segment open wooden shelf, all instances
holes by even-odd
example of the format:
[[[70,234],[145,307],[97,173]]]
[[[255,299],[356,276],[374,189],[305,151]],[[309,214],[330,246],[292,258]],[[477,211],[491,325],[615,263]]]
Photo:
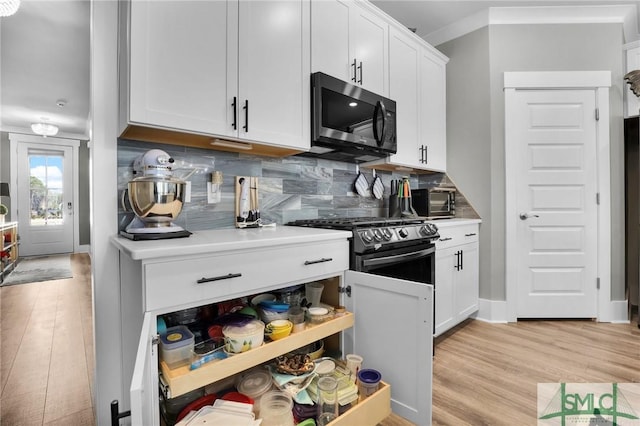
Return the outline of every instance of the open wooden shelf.
[[[163,377],[169,388],[170,397],[174,398],[195,389],[209,384],[246,370],[311,343],[337,333],[353,326],[354,322],[354,316],[351,312],[318,325],[308,325],[304,331],[292,334],[280,340],[265,343],[261,346],[239,354],[230,356],[223,360],[213,361],[191,371],[189,365],[173,369],[168,368],[167,364],[161,361],[160,366]]]
[[[0,259],[0,282],[4,281],[5,276],[13,270],[18,260],[18,222],[9,222],[7,223],[0,224],[0,251],[3,255]],[[6,252],[9,256],[3,256]],[[4,237],[8,235],[8,239]]]

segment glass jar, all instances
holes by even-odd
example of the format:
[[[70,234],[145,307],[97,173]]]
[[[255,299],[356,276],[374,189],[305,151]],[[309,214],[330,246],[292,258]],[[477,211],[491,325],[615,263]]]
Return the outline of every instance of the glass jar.
[[[318,410],[317,421],[317,426],[325,426],[338,417],[339,410],[338,403],[338,395],[337,391],[338,387],[338,382],[333,376],[323,376],[318,379],[317,386],[318,390],[317,403]]]

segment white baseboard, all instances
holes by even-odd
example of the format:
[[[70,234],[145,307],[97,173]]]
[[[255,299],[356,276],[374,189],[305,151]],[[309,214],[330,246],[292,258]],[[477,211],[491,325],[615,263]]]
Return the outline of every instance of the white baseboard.
[[[508,323],[507,306],[507,301],[497,301],[485,299],[479,299],[479,309],[475,316],[475,319],[492,323]],[[628,314],[628,300],[623,300],[621,301],[610,301],[609,309],[609,313],[599,321],[601,322],[622,323],[629,323],[630,321]]]
[[[75,248],[74,252],[77,253],[90,253],[91,247],[90,245],[79,245],[79,246]]]
[[[629,323],[630,321],[629,317],[628,304],[627,300],[618,301],[610,301],[610,321],[607,322],[616,323]]]
[[[507,307],[507,301],[495,301],[481,298],[479,301],[479,310],[475,316],[475,320],[476,319],[487,322],[494,323],[504,323],[508,322]]]

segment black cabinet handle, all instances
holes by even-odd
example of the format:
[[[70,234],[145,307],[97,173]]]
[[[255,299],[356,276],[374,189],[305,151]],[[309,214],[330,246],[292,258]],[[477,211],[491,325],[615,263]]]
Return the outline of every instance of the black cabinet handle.
[[[461,250],[460,253],[460,270],[463,270],[463,250]]]
[[[446,237],[448,238],[441,238],[438,240],[442,242],[452,240],[452,238],[450,237]]]
[[[361,61],[358,68],[360,71],[360,78],[358,82],[358,83],[362,85],[363,81],[363,68],[362,63]]]
[[[329,262],[333,260],[332,258],[323,258],[318,260],[306,261],[305,260],[304,265],[308,265],[320,263]]]
[[[456,259],[456,263],[454,267],[456,270],[460,270],[460,251],[459,251],[455,253]]]
[[[470,234],[465,234],[465,237],[475,236],[477,234],[475,233],[468,233]]]
[[[354,60],[352,64],[351,65],[353,68],[353,76],[351,80],[354,82],[358,81],[357,80],[356,61],[355,57]]]
[[[427,146],[423,145],[422,144],[419,150],[420,150],[420,162],[424,164],[428,163],[427,162]]]
[[[233,110],[233,119],[232,128],[235,130],[237,130],[237,97],[234,96],[232,104]]]
[[[248,100],[245,100],[245,104],[243,108],[245,112],[245,124],[243,127],[244,131],[247,132],[248,132],[248,112],[249,108],[248,104]]]
[[[198,280],[197,281],[198,284],[206,283],[216,281],[240,277],[243,275],[240,273],[229,273],[229,274],[221,276],[206,278],[204,277]]]

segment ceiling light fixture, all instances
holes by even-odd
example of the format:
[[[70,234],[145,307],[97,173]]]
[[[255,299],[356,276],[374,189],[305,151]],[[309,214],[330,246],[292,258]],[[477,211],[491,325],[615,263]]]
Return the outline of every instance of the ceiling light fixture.
[[[6,17],[15,14],[18,9],[20,5],[20,0],[0,0],[0,17]]]
[[[54,125],[46,123],[32,123],[31,126],[32,131],[36,134],[44,137],[57,135],[58,131],[58,127]]]

